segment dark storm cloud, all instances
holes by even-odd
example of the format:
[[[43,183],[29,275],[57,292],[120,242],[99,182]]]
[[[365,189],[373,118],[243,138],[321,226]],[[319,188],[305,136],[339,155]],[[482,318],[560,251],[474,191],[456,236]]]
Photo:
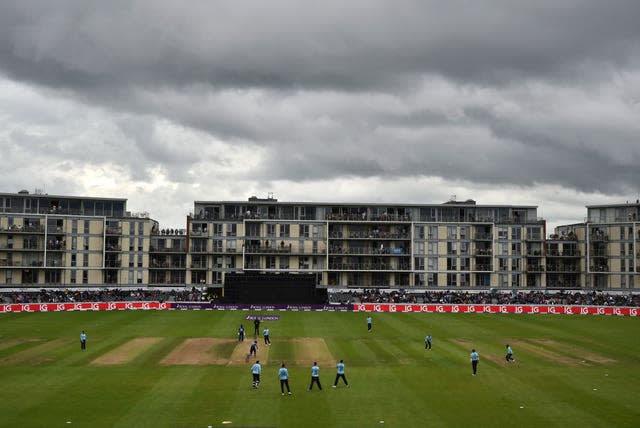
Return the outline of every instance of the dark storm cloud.
[[[217,87],[316,87],[382,91],[389,84],[399,85],[407,79],[428,72],[467,82],[511,80],[531,76],[562,75],[578,70],[586,62],[623,67],[636,61],[640,4],[636,1],[578,1],[560,2],[466,1],[436,2],[414,1],[373,2],[363,1],[309,3],[296,1],[278,2],[192,2],[120,1],[98,2],[75,1],[49,2],[15,1],[3,6],[0,21],[0,64],[5,72],[13,77],[53,86],[92,89],[102,87],[151,84],[177,86],[204,83]]]
[[[35,104],[23,105],[15,101],[14,115],[42,122],[66,122],[55,134],[43,134],[28,128],[29,120],[0,139],[0,145],[24,145],[25,154],[48,153],[53,160],[73,159],[79,162],[123,164],[134,179],[147,180],[155,166],[162,165],[172,182],[188,182],[190,170],[213,171],[211,179],[232,177],[234,167],[256,180],[317,181],[359,177],[433,177],[493,185],[559,185],[585,192],[633,193],[638,187],[640,71],[640,1],[377,1],[269,2],[175,1],[113,1],[93,2],[79,1],[20,1],[0,3],[0,75],[52,96],[90,107],[111,124],[83,135],[82,125],[95,122],[93,115],[78,125]],[[230,153],[221,154],[216,143],[223,142]]]

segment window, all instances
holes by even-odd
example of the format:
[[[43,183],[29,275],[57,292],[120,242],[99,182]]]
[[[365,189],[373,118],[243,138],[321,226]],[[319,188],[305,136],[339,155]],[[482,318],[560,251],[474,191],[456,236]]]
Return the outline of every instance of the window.
[[[222,252],[223,250],[223,241],[221,240],[213,240],[213,252]]]
[[[289,269],[289,257],[280,257],[279,261],[279,265],[280,269]]]
[[[428,242],[427,246],[428,248],[428,254],[431,255],[437,255],[438,251],[438,243],[436,242]]]
[[[76,282],[77,271],[72,269],[70,277],[70,282],[73,284],[77,283]]]
[[[223,225],[222,223],[218,223],[213,225],[214,232],[214,236],[222,236],[223,234]]]
[[[520,286],[520,275],[518,274],[512,274],[511,277],[511,286],[515,288],[519,288]]]
[[[237,248],[237,241],[235,240],[227,240],[227,251],[230,252],[235,252]]]
[[[83,247],[85,251],[88,251],[89,249],[89,238],[88,236],[84,236],[83,239]]]
[[[541,239],[541,228],[536,226],[537,227],[527,227],[527,238],[530,239],[537,240]]]
[[[76,266],[76,259],[77,255],[76,254],[72,254],[71,257],[71,266],[74,267]]]
[[[83,267],[88,267],[89,255],[87,254],[83,254]]]
[[[508,238],[508,234],[507,232],[508,228],[503,226],[499,226],[501,227],[498,227],[498,239],[506,239]]]
[[[429,272],[430,271],[436,271],[438,265],[437,260],[439,260],[435,257],[429,257],[427,260],[428,264],[427,264]]]
[[[90,221],[88,220],[84,220],[84,234],[90,234]]]
[[[323,230],[321,225],[313,225],[313,238],[319,238],[323,237],[323,235],[322,230]]]
[[[460,239],[467,239],[468,233],[468,228],[466,227],[460,227]]]
[[[457,258],[447,258],[447,270],[451,271],[452,270],[457,270]]]
[[[143,222],[139,222],[138,225],[138,235],[143,235],[144,233],[144,224]]]
[[[497,244],[498,248],[498,255],[507,255],[508,253],[508,244],[506,243],[499,243]]]
[[[436,226],[429,226],[428,239],[431,240],[437,240],[438,238],[438,227]]]
[[[447,254],[457,254],[457,243],[455,242],[447,242]]]
[[[137,283],[140,284],[142,283],[143,277],[143,273],[140,269],[137,273]]]
[[[143,256],[142,254],[138,254],[137,257],[137,265],[138,267],[142,267],[143,265]]]
[[[83,270],[82,273],[82,282],[83,284],[87,284],[88,282],[88,272],[87,270]]]
[[[461,242],[460,245],[460,254],[468,254],[469,252],[469,243],[467,242]]]
[[[457,286],[457,274],[447,274],[447,285],[452,286]]]
[[[309,261],[308,257],[304,256],[305,257],[299,257],[299,268],[302,269],[309,269]]]
[[[290,235],[290,225],[288,224],[281,224],[280,227],[280,237],[289,237]]]
[[[456,226],[447,226],[447,238],[450,239],[457,239],[457,235]]]
[[[521,240],[521,233],[522,231],[520,227],[512,227],[511,232],[511,239],[514,240]]]
[[[276,235],[276,225],[274,224],[267,224],[266,226],[267,232],[267,236],[270,237],[275,237]]]
[[[415,268],[415,270],[424,270],[425,267],[424,258],[420,257],[416,257],[414,260]]]
[[[424,243],[422,242],[417,242],[415,245],[415,254],[424,254]]]
[[[227,225],[227,236],[236,236],[237,232],[237,224],[235,223],[230,223],[228,224]]]
[[[507,271],[508,269],[508,259],[506,258],[498,258],[499,270],[502,271]]]
[[[460,270],[461,270],[465,271],[470,269],[470,259],[464,257],[460,259]]]
[[[415,229],[415,236],[419,239],[424,239],[425,237],[425,235],[424,226],[416,226]]]
[[[235,261],[236,260],[235,256],[227,256],[226,259],[225,267],[228,269],[235,269],[236,266]]]
[[[78,222],[75,218],[73,221],[72,219],[72,232],[73,234],[77,234],[78,228]]]
[[[430,286],[434,286],[435,284],[435,274],[431,273],[427,274],[427,285]]]
[[[269,269],[276,269],[276,257],[274,256],[269,256],[267,257],[266,258],[266,268]]]
[[[521,243],[512,243],[511,246],[511,254],[514,255],[520,255],[521,253]]]
[[[302,224],[299,226],[300,230],[300,237],[309,237],[309,225],[305,224]]]
[[[505,274],[499,274],[498,276],[499,282],[499,286],[502,287],[508,287],[508,281],[509,275]]]

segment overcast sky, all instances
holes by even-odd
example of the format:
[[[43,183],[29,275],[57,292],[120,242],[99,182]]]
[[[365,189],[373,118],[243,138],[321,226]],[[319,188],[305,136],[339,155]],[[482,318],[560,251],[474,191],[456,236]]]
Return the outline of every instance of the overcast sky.
[[[480,204],[534,204],[551,225],[584,221],[587,204],[623,203],[640,197],[640,1],[509,0],[411,1],[166,1],[49,1],[0,1],[0,192],[41,189],[47,193],[128,198],[129,210],[147,211],[165,227],[183,227],[195,200],[245,200],[250,196],[266,197],[269,192],[282,201],[328,201],[442,203],[455,194],[458,200],[473,199]]]

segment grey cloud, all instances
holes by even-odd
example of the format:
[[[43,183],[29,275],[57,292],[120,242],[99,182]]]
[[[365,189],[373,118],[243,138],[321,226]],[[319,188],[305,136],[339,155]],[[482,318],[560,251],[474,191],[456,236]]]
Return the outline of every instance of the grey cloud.
[[[584,1],[572,3],[538,2],[523,5],[508,1],[480,2],[457,1],[449,2],[326,2],[314,7],[300,2],[232,3],[190,2],[189,6],[168,2],[105,2],[91,3],[79,2],[13,2],[3,6],[0,21],[0,67],[12,77],[49,85],[89,91],[93,88],[144,85],[183,86],[201,82],[216,87],[309,87],[360,90],[410,84],[412,77],[428,73],[439,74],[465,82],[499,82],[529,76],[570,75],[578,70],[585,76],[590,69],[582,66],[586,61],[624,67],[637,60],[640,4],[634,1]]]

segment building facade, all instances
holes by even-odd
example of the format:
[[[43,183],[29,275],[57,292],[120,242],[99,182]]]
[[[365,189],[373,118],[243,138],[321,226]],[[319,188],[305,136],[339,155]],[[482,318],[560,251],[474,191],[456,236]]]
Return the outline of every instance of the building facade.
[[[453,288],[468,289],[483,288],[580,289],[622,290],[640,288],[640,232],[638,223],[640,204],[588,206],[587,222],[560,226],[547,237],[546,220],[537,217],[537,206],[479,205],[471,200],[438,204],[383,204],[284,202],[271,198],[261,199],[253,197],[246,201],[196,201],[183,229],[163,229],[146,214],[132,214],[126,210],[126,199],[116,199],[53,196],[21,192],[17,194],[0,194],[0,287],[142,286],[157,287],[207,286],[222,287],[227,273],[257,272],[273,275],[288,273],[314,273],[319,287]]]

